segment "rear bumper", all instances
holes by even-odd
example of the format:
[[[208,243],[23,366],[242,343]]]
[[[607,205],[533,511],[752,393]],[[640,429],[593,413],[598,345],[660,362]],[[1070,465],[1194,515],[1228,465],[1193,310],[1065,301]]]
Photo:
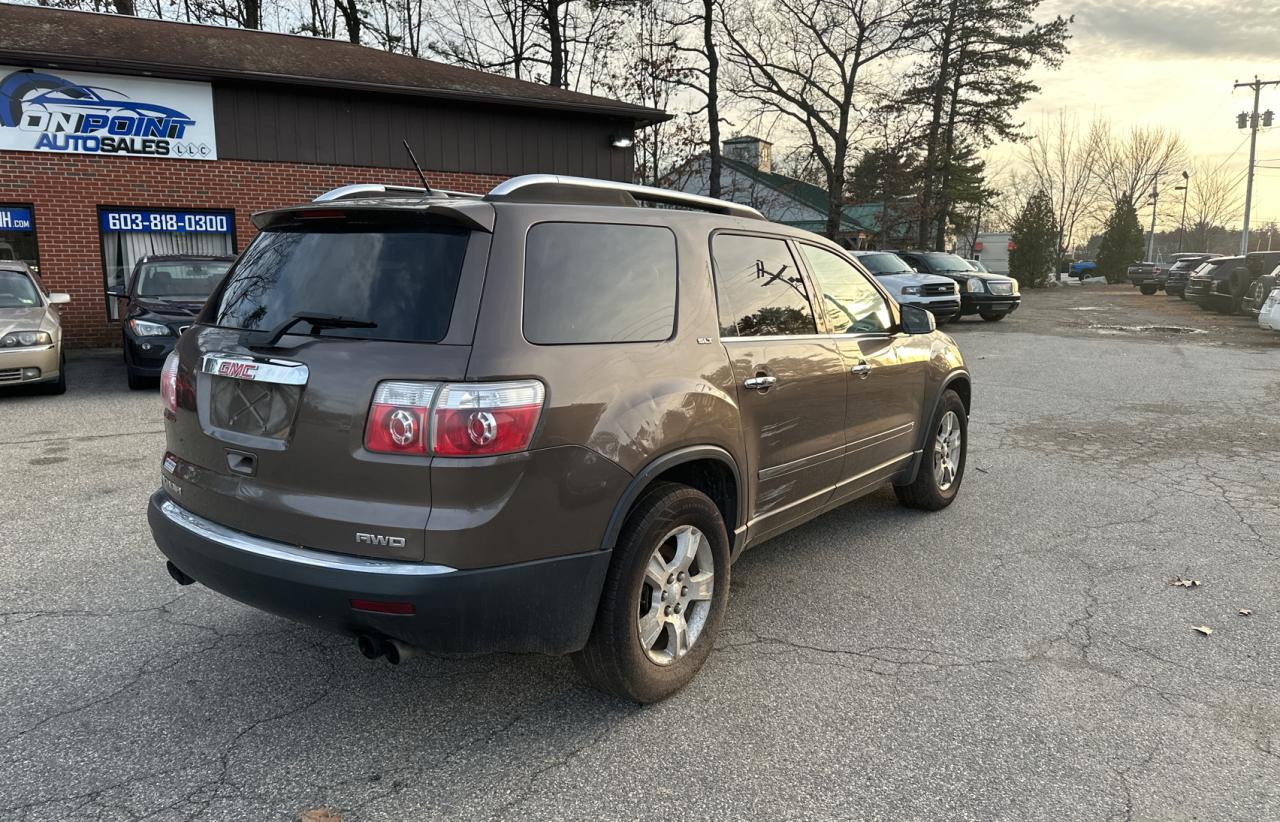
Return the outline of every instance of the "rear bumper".
[[[254,607],[327,630],[354,635],[367,633],[396,639],[435,653],[525,652],[564,654],[583,648],[591,630],[611,552],[601,551],[483,569],[458,570],[442,565],[369,559],[313,550],[267,540],[229,529],[186,511],[161,490],[151,497],[147,517],[155,540],[162,553],[185,574],[213,590]],[[352,599],[412,604],[413,614],[388,614],[354,610]]]

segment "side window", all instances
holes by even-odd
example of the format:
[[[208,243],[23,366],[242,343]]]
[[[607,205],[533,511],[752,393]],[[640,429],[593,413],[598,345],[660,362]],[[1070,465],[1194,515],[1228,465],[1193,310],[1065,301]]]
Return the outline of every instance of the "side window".
[[[676,236],[665,227],[575,223],[540,223],[529,229],[526,241],[523,328],[526,340],[543,345],[659,341],[668,339],[674,331],[677,285]]]
[[[806,287],[800,271],[785,241],[779,239],[726,234],[716,234],[712,243],[721,336],[736,337],[815,334],[816,327]]]
[[[819,289],[828,323],[833,333],[870,333],[889,331],[892,325],[892,315],[886,300],[861,272],[843,258],[825,249],[807,244],[801,244],[802,251],[814,275],[815,287]]]

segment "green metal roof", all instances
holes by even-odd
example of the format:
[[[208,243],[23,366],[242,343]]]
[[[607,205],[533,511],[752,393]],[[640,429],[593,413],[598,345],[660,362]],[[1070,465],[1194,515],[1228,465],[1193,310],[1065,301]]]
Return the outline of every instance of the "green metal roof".
[[[763,171],[747,163],[726,157],[721,159],[725,167],[752,178],[764,185],[778,191],[804,205],[825,214],[829,205],[827,191],[821,187],[787,176]],[[847,230],[875,231],[883,206],[879,204],[845,205],[841,218],[841,228]],[[785,224],[811,231],[820,232],[826,228],[826,220],[812,221],[785,221]]]

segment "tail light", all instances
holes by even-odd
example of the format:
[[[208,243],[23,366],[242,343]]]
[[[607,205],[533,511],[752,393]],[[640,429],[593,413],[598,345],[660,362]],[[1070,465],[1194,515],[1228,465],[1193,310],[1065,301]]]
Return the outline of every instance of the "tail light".
[[[177,406],[179,360],[176,351],[170,353],[166,359],[162,369],[160,381],[161,395],[166,409],[169,414],[176,414]]]
[[[417,455],[434,454],[444,456],[486,456],[517,452],[528,447],[540,417],[545,396],[544,385],[536,379],[510,382],[444,384],[401,381],[381,382],[375,391],[365,431],[365,447],[373,452]]]
[[[380,382],[375,391],[365,431],[365,448],[374,452],[419,455],[428,454],[428,434],[431,405],[438,389],[438,384],[404,381]]]
[[[494,455],[524,450],[531,440],[543,407],[544,389],[542,383],[535,380],[512,382],[445,385],[442,390],[434,412],[434,449],[436,454],[446,456]]]

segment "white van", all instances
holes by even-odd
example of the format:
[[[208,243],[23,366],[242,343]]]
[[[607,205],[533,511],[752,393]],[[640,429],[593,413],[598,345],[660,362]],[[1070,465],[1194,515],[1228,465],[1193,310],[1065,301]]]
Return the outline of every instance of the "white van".
[[[1012,234],[1007,233],[979,233],[973,244],[971,257],[978,260],[992,273],[1009,276],[1009,252],[1012,247]]]

